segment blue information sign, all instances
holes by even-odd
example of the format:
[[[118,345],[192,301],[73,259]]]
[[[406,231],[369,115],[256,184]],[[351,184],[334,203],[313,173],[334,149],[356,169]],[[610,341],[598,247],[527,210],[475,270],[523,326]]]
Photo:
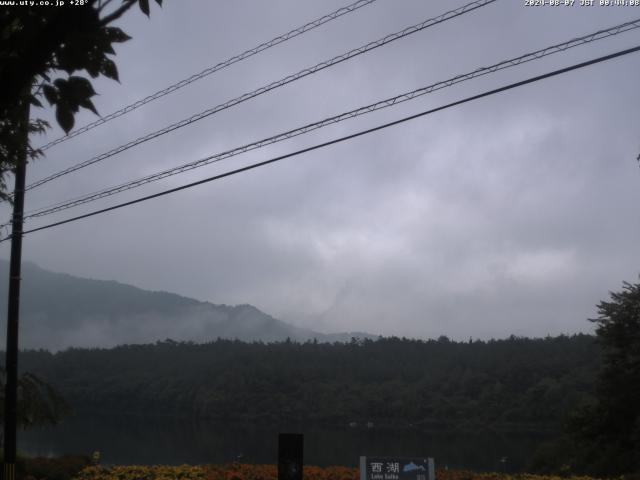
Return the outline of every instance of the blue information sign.
[[[435,470],[433,458],[380,457],[368,457],[362,456],[360,459],[360,480],[435,480]]]

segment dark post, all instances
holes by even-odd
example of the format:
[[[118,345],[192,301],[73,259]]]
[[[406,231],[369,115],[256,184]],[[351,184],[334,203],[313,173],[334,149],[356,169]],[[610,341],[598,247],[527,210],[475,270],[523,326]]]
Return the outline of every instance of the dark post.
[[[278,480],[302,480],[303,474],[303,434],[286,434],[280,433],[278,439]]]
[[[20,129],[20,133],[23,137],[24,143],[21,147],[17,164],[14,170],[15,180],[11,243],[10,264],[9,293],[8,301],[6,359],[5,363],[6,375],[4,415],[4,480],[15,480],[16,446],[17,411],[17,376],[18,354],[18,338],[22,239],[23,223],[25,178],[26,174],[29,110],[28,96],[24,100]]]

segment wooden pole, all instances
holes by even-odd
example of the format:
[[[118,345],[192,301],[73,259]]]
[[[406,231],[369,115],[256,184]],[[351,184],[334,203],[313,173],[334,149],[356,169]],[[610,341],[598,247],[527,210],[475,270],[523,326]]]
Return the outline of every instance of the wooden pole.
[[[25,96],[19,134],[23,139],[17,163],[14,169],[15,181],[12,226],[10,262],[9,294],[8,299],[6,358],[5,364],[6,374],[4,416],[4,467],[3,471],[5,480],[15,480],[17,417],[18,348],[18,339],[21,269],[22,240],[27,153],[29,116],[30,110],[28,96]]]

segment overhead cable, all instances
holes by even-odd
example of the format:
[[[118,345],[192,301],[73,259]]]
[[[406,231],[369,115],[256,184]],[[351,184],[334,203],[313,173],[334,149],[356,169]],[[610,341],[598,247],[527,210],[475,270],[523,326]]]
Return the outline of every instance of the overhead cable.
[[[496,94],[592,65],[636,52],[640,51],[640,46],[630,48],[566,67],[520,81],[435,108],[428,110],[387,123],[293,152],[253,164],[174,188],[91,212],[24,231],[23,234],[28,234],[66,224],[146,201],[217,180],[264,166],[305,153],[349,140],[365,135],[446,109]],[[0,242],[8,240],[11,236],[0,239]]]
[[[315,73],[407,36],[477,9],[492,3],[497,0],[475,0],[463,6],[386,36],[376,41],[372,42],[290,75],[228,101],[206,110],[156,131],[152,132],[106,152],[60,171],[26,186],[26,190],[30,190],[58,178],[106,159],[138,145],[198,121],[221,111],[237,105],[265,93]]]
[[[604,29],[507,60],[441,81],[361,107],[291,130],[210,156],[133,180],[126,182],[122,184],[61,202],[51,206],[41,208],[27,213],[26,218],[41,217],[126,191],[156,181],[235,156],[250,151],[322,128],[326,126],[363,115],[411,100],[416,98],[453,85],[501,70],[519,65],[578,46],[632,30],[640,27],[640,18],[635,20]]]
[[[342,16],[355,11],[378,0],[359,0],[344,7],[338,9],[317,19],[261,44],[190,76],[131,104],[124,107],[54,140],[39,148],[43,151],[88,131],[109,121],[131,112],[144,105],[174,92],[196,81],[275,46],[305,33]]]

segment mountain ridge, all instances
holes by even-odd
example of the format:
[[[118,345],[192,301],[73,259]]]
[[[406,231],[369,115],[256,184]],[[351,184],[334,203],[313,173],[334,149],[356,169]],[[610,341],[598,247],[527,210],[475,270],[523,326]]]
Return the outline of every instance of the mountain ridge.
[[[23,262],[22,271],[20,348],[39,348],[59,350],[71,347],[111,347],[121,344],[146,343],[168,339],[179,341],[208,341],[220,338],[269,342],[286,340],[303,341],[316,339],[320,342],[349,341],[351,337],[366,338],[378,338],[365,332],[348,332],[325,334],[293,325],[275,318],[249,304],[234,305],[216,304],[165,291],[152,291],[113,280],[90,279],[46,270],[31,262]],[[0,259],[0,311],[7,312],[8,262]]]

